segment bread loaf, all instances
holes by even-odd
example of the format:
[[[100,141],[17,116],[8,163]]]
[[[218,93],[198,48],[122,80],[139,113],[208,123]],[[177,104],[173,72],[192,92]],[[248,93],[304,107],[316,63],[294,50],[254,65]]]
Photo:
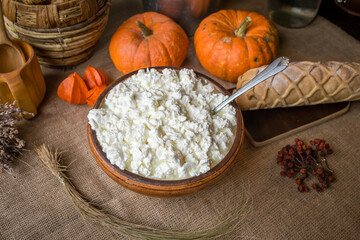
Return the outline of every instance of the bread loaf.
[[[237,102],[242,110],[250,110],[271,108],[321,104],[345,101],[351,101],[360,100],[360,63],[330,62],[316,62],[303,61],[290,63],[283,72],[279,73],[259,84],[236,99]],[[248,71],[239,77],[236,89],[239,89],[267,66],[263,66]]]

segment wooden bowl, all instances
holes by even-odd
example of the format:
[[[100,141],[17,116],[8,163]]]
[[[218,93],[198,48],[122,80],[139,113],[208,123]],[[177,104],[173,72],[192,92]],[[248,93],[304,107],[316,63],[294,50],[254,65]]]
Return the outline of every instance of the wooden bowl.
[[[147,178],[133,173],[126,170],[122,170],[118,167],[110,163],[102,149],[97,139],[95,131],[91,129],[90,125],[88,123],[88,139],[91,150],[97,162],[104,171],[114,180],[118,183],[134,191],[142,194],[160,197],[171,197],[183,195],[198,191],[213,183],[221,177],[229,167],[236,157],[242,144],[244,136],[244,126],[242,114],[239,107],[234,101],[232,105],[236,110],[236,117],[237,121],[235,138],[231,147],[227,155],[215,166],[207,172],[194,177],[178,180],[159,180]],[[108,93],[112,89],[119,83],[124,81],[138,72],[136,71],[121,77],[108,86],[99,97],[93,107],[95,109],[101,107]],[[231,94],[215,81],[201,73],[195,72],[198,78],[204,79],[213,86],[220,92],[227,95]],[[165,67],[154,67],[159,71],[163,70]],[[182,68],[167,67],[178,71]]]

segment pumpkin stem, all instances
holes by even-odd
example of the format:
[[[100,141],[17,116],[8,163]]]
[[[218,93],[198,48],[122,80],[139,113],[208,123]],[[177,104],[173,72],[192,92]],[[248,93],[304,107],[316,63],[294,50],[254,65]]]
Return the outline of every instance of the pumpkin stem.
[[[153,32],[152,30],[145,26],[142,22],[138,21],[136,21],[137,26],[141,29],[142,36],[145,38],[147,38],[151,36],[152,36]]]
[[[234,34],[238,37],[244,37],[245,35],[246,29],[248,25],[251,21],[252,20],[251,17],[248,16],[247,15],[241,24],[236,30],[235,28]]]

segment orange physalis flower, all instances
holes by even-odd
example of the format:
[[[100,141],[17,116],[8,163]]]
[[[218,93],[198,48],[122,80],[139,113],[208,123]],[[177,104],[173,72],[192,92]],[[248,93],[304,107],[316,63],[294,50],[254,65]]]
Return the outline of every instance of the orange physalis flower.
[[[75,72],[75,73],[70,74],[67,78],[62,81],[57,90],[57,94],[59,98],[69,103],[74,104],[85,104],[86,102],[86,95],[88,91],[88,89],[83,79]]]
[[[83,78],[89,90],[90,90],[98,86],[105,85],[107,84],[107,77],[103,71],[94,68],[89,65],[88,65],[84,73],[84,77]]]
[[[108,86],[104,85],[100,85],[102,86],[98,86],[88,91],[87,96],[85,97],[87,97],[86,101],[88,105],[93,106],[95,103],[97,99],[100,95],[106,88]]]

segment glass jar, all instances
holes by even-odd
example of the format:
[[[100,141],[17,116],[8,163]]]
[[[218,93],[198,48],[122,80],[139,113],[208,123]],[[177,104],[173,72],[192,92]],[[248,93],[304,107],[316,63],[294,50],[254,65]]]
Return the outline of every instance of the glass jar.
[[[292,28],[299,28],[307,26],[316,16],[320,6],[321,0],[268,0],[268,14],[270,19],[274,22],[282,26]]]

